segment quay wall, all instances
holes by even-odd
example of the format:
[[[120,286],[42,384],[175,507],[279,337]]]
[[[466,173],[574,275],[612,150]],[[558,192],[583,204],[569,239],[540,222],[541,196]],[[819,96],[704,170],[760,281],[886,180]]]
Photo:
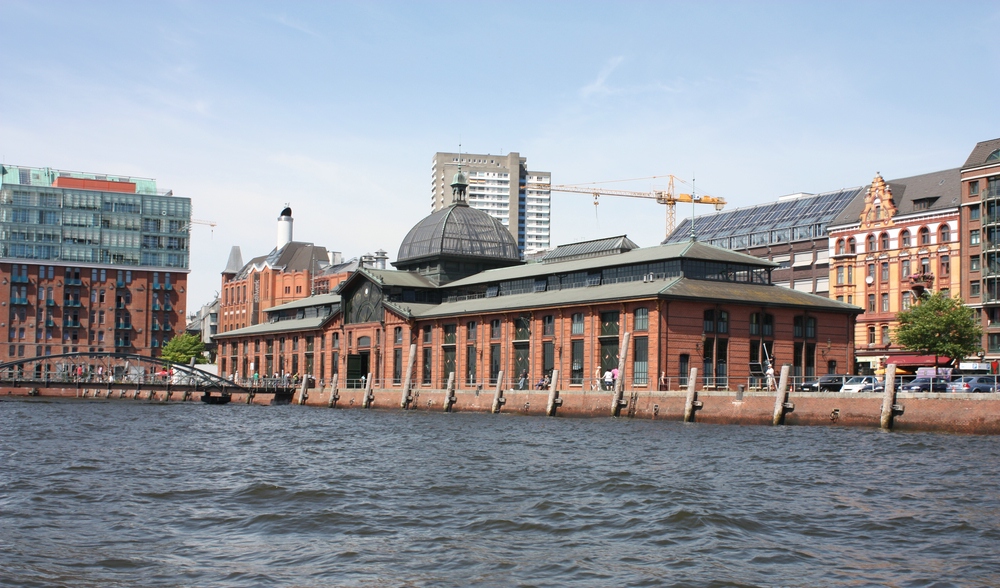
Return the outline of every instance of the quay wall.
[[[892,428],[897,430],[934,431],[973,434],[1000,434],[1000,394],[942,393],[897,393]],[[879,428],[884,395],[879,393],[789,392],[784,400],[783,424],[789,426],[843,426]],[[691,421],[713,424],[772,425],[775,411],[775,393],[760,391],[737,392],[704,390],[696,392]],[[0,387],[0,397],[38,397],[165,402],[200,402],[203,392],[178,388],[167,390],[126,386],[82,387]],[[299,390],[291,396],[291,403],[319,408],[402,410],[402,389],[351,389],[311,388],[303,399]],[[619,418],[683,421],[687,404],[687,391],[624,390]],[[405,410],[465,412],[491,412],[494,402],[494,390],[456,390],[449,395],[448,390],[420,388],[412,390]],[[563,418],[597,418],[612,416],[613,393],[609,391],[572,389],[556,391],[552,416]],[[532,416],[546,416],[550,405],[550,392],[545,390],[503,390],[499,412]],[[287,402],[287,396],[276,402],[274,393],[232,392],[232,403],[265,405]]]

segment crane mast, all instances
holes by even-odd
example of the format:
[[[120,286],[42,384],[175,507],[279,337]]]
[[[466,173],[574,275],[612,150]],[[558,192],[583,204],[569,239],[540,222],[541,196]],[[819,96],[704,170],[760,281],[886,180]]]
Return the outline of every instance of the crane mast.
[[[695,195],[683,193],[674,194],[674,176],[670,174],[667,189],[644,192],[610,189],[593,186],[569,185],[557,185],[551,186],[550,190],[555,192],[591,194],[594,198],[594,206],[599,205],[599,196],[613,196],[648,199],[653,199],[658,203],[666,206],[666,236],[668,237],[675,227],[676,213],[676,203],[681,202],[686,203],[714,205],[717,211],[721,211],[726,203],[724,198],[705,195]]]

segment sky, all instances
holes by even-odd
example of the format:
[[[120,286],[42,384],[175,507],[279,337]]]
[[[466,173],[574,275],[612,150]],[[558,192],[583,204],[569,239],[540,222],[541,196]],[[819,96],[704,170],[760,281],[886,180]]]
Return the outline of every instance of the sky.
[[[555,185],[675,175],[705,194],[727,199],[728,209],[767,202],[794,192],[815,193],[868,184],[878,171],[886,180],[961,166],[977,142],[1000,137],[1000,54],[995,48],[1000,2],[517,2],[352,2],[94,1],[0,0],[0,161],[10,164],[148,177],[192,201],[193,217],[218,223],[192,226],[188,310],[213,299],[232,246],[239,245],[246,261],[274,248],[277,216],[287,202],[294,209],[294,240],[317,243],[351,258],[384,248],[392,261],[408,229],[430,212],[430,167],[434,152],[521,153],[531,170],[550,171]],[[605,197],[596,208],[587,194],[552,195],[552,245],[621,234],[646,247],[664,239],[665,210],[653,201]],[[613,183],[614,188],[643,191],[666,187],[662,178]],[[692,214],[691,206],[678,205],[678,218]]]

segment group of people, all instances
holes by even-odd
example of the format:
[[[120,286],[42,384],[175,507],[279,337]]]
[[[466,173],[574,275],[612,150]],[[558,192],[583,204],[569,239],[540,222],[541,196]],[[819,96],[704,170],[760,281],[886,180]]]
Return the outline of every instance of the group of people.
[[[548,389],[551,383],[550,374],[544,374],[536,384],[534,389],[541,390]],[[527,389],[529,376],[528,371],[525,369],[520,373],[517,388],[519,390],[523,390]]]

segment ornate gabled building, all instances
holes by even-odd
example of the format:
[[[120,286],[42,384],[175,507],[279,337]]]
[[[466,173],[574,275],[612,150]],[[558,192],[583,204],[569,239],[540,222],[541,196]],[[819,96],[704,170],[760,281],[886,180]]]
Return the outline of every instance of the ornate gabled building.
[[[463,206],[460,194],[464,181],[460,172],[453,183],[458,199],[449,208],[420,221],[402,242],[395,270],[360,267],[341,284],[336,294],[317,296],[268,309],[268,322],[218,334],[221,374],[308,374],[325,384],[336,374],[341,386],[395,389],[412,382],[415,388],[444,388],[451,377],[460,389],[529,385],[550,377],[559,389],[591,389],[601,385],[601,374],[623,365],[622,377],[627,389],[676,388],[685,385],[691,368],[699,368],[698,387],[723,389],[759,382],[763,362],[792,365],[793,375],[803,377],[842,372],[853,364],[856,306],[771,284],[775,263],[694,241],[641,248],[621,237],[563,246],[543,262],[523,264],[517,260],[516,246],[486,213]]]
[[[933,358],[913,355],[894,344],[892,334],[897,324],[896,314],[910,306],[919,294],[929,289],[958,295],[961,287],[961,244],[959,238],[959,169],[952,169],[885,182],[880,174],[829,225],[830,270],[830,296],[838,301],[861,306],[865,312],[858,317],[856,328],[858,373],[871,373],[891,362],[904,369],[933,363]]]

